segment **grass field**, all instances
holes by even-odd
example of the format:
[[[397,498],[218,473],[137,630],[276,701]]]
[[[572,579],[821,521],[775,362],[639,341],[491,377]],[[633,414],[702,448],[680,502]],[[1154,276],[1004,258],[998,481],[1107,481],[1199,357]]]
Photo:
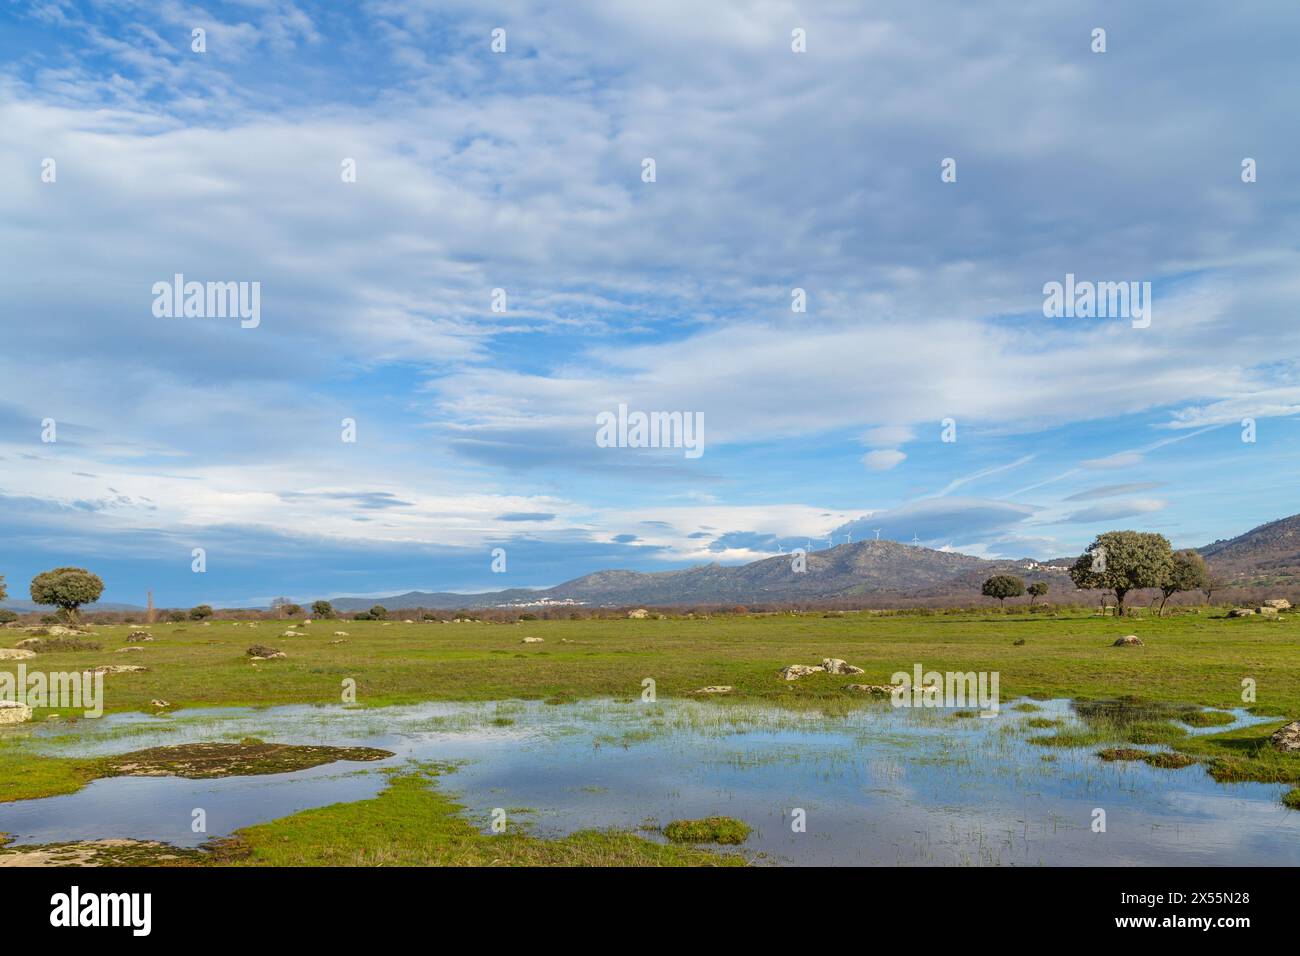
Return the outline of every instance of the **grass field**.
[[[1300,615],[1286,614],[1277,620],[1233,619],[1211,611],[1160,618],[1112,619],[1076,614],[894,615],[877,613],[752,615],[686,619],[542,621],[513,624],[318,621],[287,638],[288,623],[154,625],[142,652],[117,654],[134,626],[92,628],[102,651],[51,651],[26,662],[28,670],[73,671],[114,663],[143,664],[150,671],[106,676],[106,711],[155,711],[151,701],[162,698],[175,708],[302,703],[339,704],[346,681],[355,681],[357,706],[369,707],[425,701],[637,699],[649,677],[660,697],[684,696],[707,685],[731,685],[733,693],[715,699],[721,708],[733,700],[760,701],[791,708],[814,708],[831,715],[870,703],[844,689],[849,682],[884,683],[898,670],[997,671],[1003,701],[1022,696],[1087,700],[1134,698],[1157,704],[1243,707],[1242,680],[1253,679],[1258,699],[1244,706],[1276,722],[1195,739],[1160,713],[1137,724],[1094,723],[1088,731],[1066,734],[1044,722],[1040,739],[1046,748],[1160,743],[1204,762],[1217,779],[1300,783],[1300,759],[1268,748],[1267,735],[1285,720],[1300,718]],[[437,793],[431,770],[418,768],[396,778],[366,810],[393,814],[387,823],[370,825],[354,804],[323,808],[247,830],[230,862],[540,862],[552,852],[558,861],[702,862],[690,848],[659,846],[632,835],[578,834],[563,841],[540,841],[521,835],[480,848],[477,834],[457,821],[454,802]],[[101,761],[38,757],[23,745],[21,730],[0,733],[0,801],[72,792],[105,772]],[[866,670],[860,677],[817,674],[787,683],[775,671],[790,663],[818,664],[825,657],[841,658]],[[245,652],[254,643],[285,651],[286,659],[251,662]],[[357,833],[350,850],[322,835],[339,829]],[[1143,638],[1144,648],[1112,648],[1115,639],[1131,632]],[[416,839],[401,820],[422,820],[429,839]],[[72,735],[80,717],[58,713]],[[1191,720],[1209,726],[1219,715],[1208,714]]]

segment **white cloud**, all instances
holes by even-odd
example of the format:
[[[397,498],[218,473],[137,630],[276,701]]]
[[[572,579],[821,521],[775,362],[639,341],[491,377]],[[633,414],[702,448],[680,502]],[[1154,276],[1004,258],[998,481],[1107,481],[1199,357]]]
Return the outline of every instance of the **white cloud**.
[[[880,449],[871,451],[862,456],[862,462],[868,469],[880,471],[892,469],[906,459],[906,454],[896,449]]]

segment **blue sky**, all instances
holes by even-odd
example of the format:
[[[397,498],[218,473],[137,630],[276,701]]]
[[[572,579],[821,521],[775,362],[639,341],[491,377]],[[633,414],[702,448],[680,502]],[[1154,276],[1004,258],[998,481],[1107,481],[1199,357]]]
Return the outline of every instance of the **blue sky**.
[[[106,600],[167,605],[550,585],[599,568],[659,569],[754,560],[790,547],[880,536],[990,557],[1065,557],[1114,527],[1162,531],[1177,546],[1198,546],[1295,512],[1300,439],[1299,132],[1292,121],[1300,8],[1284,2],[1247,5],[1016,3],[567,2],[75,3],[50,0],[0,7],[0,316],[0,572],[19,599],[33,574],[61,563],[89,566],[106,579]],[[261,283],[261,323],[153,316],[151,286],[180,272],[197,281]],[[704,414],[706,451],[598,447],[595,417],[618,407]],[[1070,273],[1082,280],[1152,283],[1152,319],[1043,317],[1044,285]],[[191,572],[191,549],[206,549],[207,572]],[[506,549],[507,571],[492,573],[492,548]],[[357,442],[341,441],[342,419],[357,421]],[[807,53],[791,51],[793,29],[806,30]],[[791,311],[793,288],[806,290],[807,312]],[[1106,29],[1107,52],[1091,51],[1095,27]],[[940,162],[952,157],[957,181],[941,182]],[[1258,181],[1242,182],[1244,158],[1256,160]],[[505,53],[490,50],[494,28],[506,30]],[[42,442],[43,420],[54,419],[58,441]],[[205,30],[206,52],[190,49],[193,29]]]

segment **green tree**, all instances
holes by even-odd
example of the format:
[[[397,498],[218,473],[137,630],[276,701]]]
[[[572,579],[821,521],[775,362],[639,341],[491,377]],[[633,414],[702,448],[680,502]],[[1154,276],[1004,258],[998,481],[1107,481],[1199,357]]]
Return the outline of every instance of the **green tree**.
[[[213,616],[213,610],[210,605],[202,604],[190,609],[189,616],[190,620],[200,621]]]
[[[1116,593],[1116,615],[1123,617],[1125,596],[1129,591],[1160,587],[1170,573],[1173,561],[1172,549],[1167,539],[1161,534],[1130,531],[1111,531],[1099,535],[1075,563],[1068,574],[1079,589],[1106,589]]]
[[[1031,598],[1031,606],[1037,598],[1045,596],[1049,591],[1050,587],[1048,582],[1040,581],[1032,584],[1026,589]]]
[[[1020,596],[1025,593],[1025,585],[1021,578],[1011,575],[996,575],[989,578],[982,585],[982,595],[999,599],[1003,608],[1006,598]]]
[[[1203,558],[1195,550],[1187,549],[1173,553],[1170,570],[1160,586],[1163,597],[1160,607],[1161,616],[1170,595],[1179,592],[1189,592],[1206,588],[1208,579],[1208,570]]]
[[[76,622],[79,618],[79,609],[82,605],[95,602],[103,594],[104,586],[102,579],[85,569],[70,567],[60,567],[37,575],[31,580],[30,591],[31,599],[38,604],[58,606],[67,622]]]
[[[371,608],[369,613],[372,619],[377,620],[385,620],[388,615],[387,609],[381,605],[376,605]]]
[[[282,605],[281,609],[284,614],[289,617],[295,617],[302,614],[303,610],[301,606],[293,603]]]
[[[312,605],[312,610],[313,616],[317,618],[328,619],[336,617],[334,609],[329,601],[321,600],[317,600]]]
[[[0,624],[6,624],[18,620],[19,616],[16,612],[6,609],[0,609]]]
[[[0,574],[0,601],[7,599],[7,591],[5,583],[4,576]]]

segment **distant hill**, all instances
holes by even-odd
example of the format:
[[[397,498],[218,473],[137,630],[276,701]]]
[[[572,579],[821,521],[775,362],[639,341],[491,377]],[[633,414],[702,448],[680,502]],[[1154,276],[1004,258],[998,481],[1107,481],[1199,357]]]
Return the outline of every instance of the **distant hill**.
[[[1255,586],[1300,584],[1300,514],[1262,525],[1231,539],[1217,541],[1198,550],[1213,570],[1234,584]]]
[[[340,611],[364,610],[378,603],[390,608],[411,607],[445,609],[575,603],[588,606],[757,604],[846,599],[879,594],[919,597],[957,593],[969,596],[989,574],[1004,572],[1049,581],[1057,592],[1065,588],[1073,590],[1064,569],[1030,560],[997,561],[883,540],[840,545],[806,555],[806,572],[794,573],[791,555],[772,557],[741,566],[702,565],[686,569],[650,573],[624,570],[598,571],[544,590],[518,589],[477,594],[413,592],[381,598],[338,598],[332,602]]]

